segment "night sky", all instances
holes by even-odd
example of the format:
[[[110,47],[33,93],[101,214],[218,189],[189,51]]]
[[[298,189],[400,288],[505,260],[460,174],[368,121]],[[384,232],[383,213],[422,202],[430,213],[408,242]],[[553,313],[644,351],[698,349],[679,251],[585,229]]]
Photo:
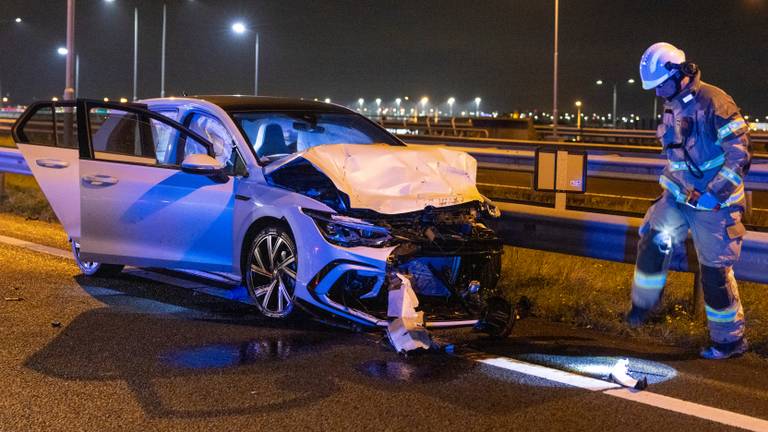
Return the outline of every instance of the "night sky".
[[[552,109],[553,0],[518,1],[504,0],[457,1],[277,0],[168,0],[167,94],[252,93],[254,30],[261,35],[260,94],[330,99],[348,104],[363,96],[368,102],[379,96],[386,101],[407,95],[414,99],[427,94],[432,101],[444,101],[450,96],[456,97],[458,107],[480,95],[485,110]],[[619,81],[619,113],[649,115],[654,101],[650,93],[625,83],[627,78],[637,78],[637,64],[644,49],[655,41],[667,41],[679,46],[702,68],[704,80],[724,88],[746,112],[763,117],[768,114],[768,0],[625,1],[595,0],[561,0],[560,5],[560,111],[571,110],[576,99],[584,101],[586,112],[610,110],[610,88],[595,86],[595,79]],[[139,98],[159,96],[162,0],[77,0],[76,50],[81,56],[80,95],[94,98],[132,96],[133,8],[139,7]],[[25,103],[63,93],[65,59],[56,54],[56,48],[65,44],[66,0],[0,0],[0,78],[3,93],[9,93],[13,102]],[[250,27],[246,35],[234,35],[229,26],[238,19]],[[12,21],[17,15],[25,20],[19,25]]]

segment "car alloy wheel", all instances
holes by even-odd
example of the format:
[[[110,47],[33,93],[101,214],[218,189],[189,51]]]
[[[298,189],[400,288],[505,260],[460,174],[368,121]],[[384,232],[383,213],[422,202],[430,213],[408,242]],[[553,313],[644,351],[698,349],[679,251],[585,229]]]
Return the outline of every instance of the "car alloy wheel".
[[[280,229],[268,228],[261,231],[254,240],[250,248],[246,270],[246,284],[251,297],[264,315],[273,318],[287,318],[293,310],[294,304],[297,264],[297,257],[294,242],[288,233]]]

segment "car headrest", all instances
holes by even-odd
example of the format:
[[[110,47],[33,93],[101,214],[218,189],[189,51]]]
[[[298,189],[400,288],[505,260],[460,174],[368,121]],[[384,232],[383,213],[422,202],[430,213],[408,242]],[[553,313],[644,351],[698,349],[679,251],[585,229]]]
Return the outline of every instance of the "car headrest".
[[[275,154],[292,153],[286,144],[282,128],[279,124],[273,123],[262,125],[259,129],[256,141],[256,152],[259,157],[267,156]]]

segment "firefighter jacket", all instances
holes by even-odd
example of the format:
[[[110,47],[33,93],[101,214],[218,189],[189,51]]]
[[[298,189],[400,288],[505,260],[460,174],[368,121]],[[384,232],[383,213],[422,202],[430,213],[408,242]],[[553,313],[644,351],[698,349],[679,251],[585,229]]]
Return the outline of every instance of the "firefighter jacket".
[[[678,95],[665,103],[665,119],[657,131],[669,161],[660,178],[660,185],[675,197],[676,201],[684,203],[694,190],[702,194],[708,192],[715,196],[721,207],[736,205],[744,206],[744,180],[749,168],[751,157],[751,148],[748,125],[731,97],[719,88],[701,81],[699,72]]]

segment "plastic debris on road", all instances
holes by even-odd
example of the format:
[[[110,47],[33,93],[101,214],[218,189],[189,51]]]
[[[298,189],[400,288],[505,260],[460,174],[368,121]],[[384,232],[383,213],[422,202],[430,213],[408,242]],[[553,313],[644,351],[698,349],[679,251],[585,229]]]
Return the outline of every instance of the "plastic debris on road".
[[[424,325],[424,319],[423,312],[417,312],[418,300],[411,284],[410,278],[400,273],[396,273],[390,277],[390,289],[388,295],[388,316],[390,320],[387,329],[387,337],[397,353],[406,353],[416,350],[428,350],[433,347],[431,337]]]
[[[620,385],[638,390],[644,390],[647,386],[647,379],[645,376],[638,381],[629,375],[629,359],[622,359],[617,361],[611,371],[610,375],[611,379]]]

